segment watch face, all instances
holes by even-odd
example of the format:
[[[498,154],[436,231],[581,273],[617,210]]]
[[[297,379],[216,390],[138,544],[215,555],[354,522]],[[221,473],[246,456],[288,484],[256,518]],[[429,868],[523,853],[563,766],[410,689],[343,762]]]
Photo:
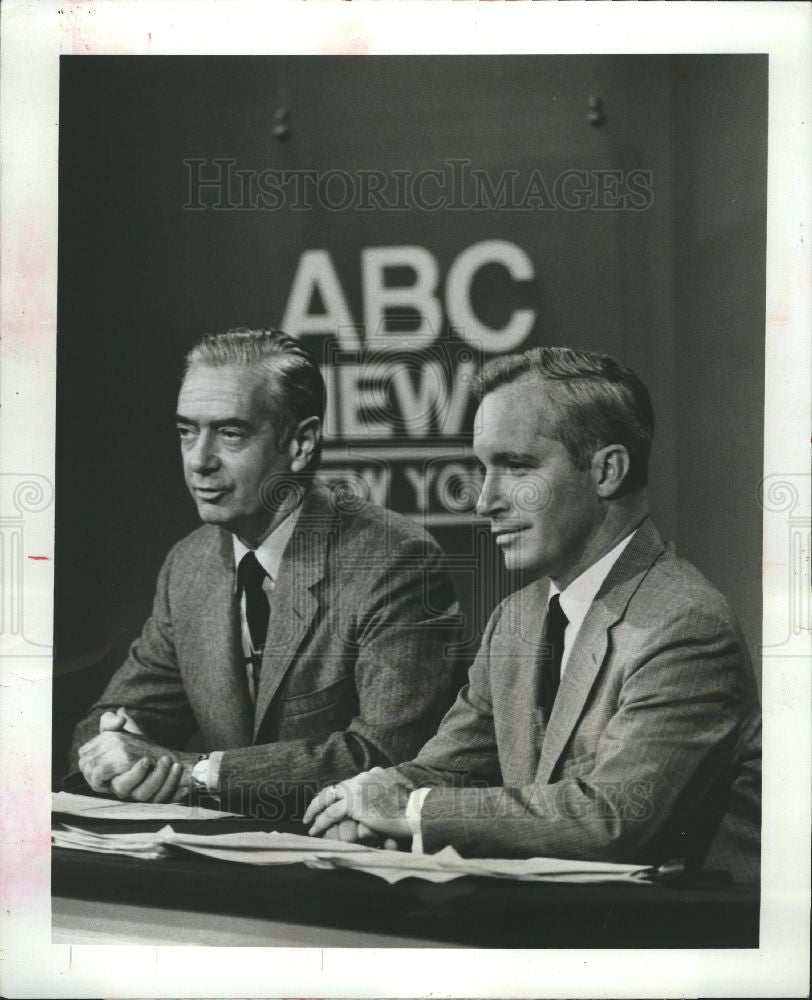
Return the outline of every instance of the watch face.
[[[205,789],[207,785],[208,759],[208,755],[202,755],[194,765],[191,774],[192,780],[198,788]]]

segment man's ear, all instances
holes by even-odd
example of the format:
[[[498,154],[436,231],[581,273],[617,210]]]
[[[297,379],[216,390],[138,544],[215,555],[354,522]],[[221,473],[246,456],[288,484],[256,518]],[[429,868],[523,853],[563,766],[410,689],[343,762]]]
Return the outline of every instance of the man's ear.
[[[630,469],[630,457],[625,446],[617,444],[612,444],[603,447],[594,453],[591,463],[591,467],[597,495],[602,499],[612,499],[621,494]]]
[[[321,422],[319,418],[314,416],[301,421],[294,430],[289,445],[289,452],[291,460],[291,472],[304,472],[308,466],[321,438]]]

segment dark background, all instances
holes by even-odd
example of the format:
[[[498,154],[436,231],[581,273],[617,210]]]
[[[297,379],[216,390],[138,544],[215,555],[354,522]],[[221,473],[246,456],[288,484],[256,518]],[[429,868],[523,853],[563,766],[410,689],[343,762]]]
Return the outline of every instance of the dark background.
[[[659,527],[733,601],[756,664],[761,631],[761,511],[758,501],[763,441],[767,92],[766,55],[690,56],[296,57],[61,57],[54,738],[55,773],[62,773],[69,733],[149,613],[155,577],[168,548],[197,522],[183,484],[172,422],[182,354],[200,334],[236,325],[279,325],[299,256],[304,249],[329,249],[354,316],[361,316],[360,252],[363,247],[415,244],[428,248],[440,262],[441,283],[458,252],[481,239],[510,239],[532,258],[536,279],[517,287],[484,270],[474,298],[482,316],[498,326],[513,308],[531,305],[539,316],[526,344],[564,344],[615,353],[637,370],[651,388],[657,419],[651,482],[652,510]],[[435,169],[457,156],[488,172],[541,170],[546,180],[566,169],[651,170],[654,198],[647,211],[330,212],[186,211],[185,158],[235,158],[246,169]],[[454,558],[471,635],[506,587],[493,556],[467,527],[443,527],[434,532]],[[292,137],[281,143],[272,135],[273,113],[281,104],[291,108]],[[601,128],[586,121],[590,95],[602,97],[607,121]],[[480,565],[475,599],[472,559]]]

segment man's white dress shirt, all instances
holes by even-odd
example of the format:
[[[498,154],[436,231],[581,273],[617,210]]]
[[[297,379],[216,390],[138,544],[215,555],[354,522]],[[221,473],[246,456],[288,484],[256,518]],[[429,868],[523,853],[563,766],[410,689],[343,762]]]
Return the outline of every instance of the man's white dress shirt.
[[[282,521],[254,551],[255,556],[267,575],[263,583],[263,589],[271,606],[275,580],[278,574],[284,552],[296,526],[301,508],[300,505]],[[193,776],[196,782],[205,783],[207,790],[212,793],[219,792],[219,775],[223,751],[215,751],[210,753],[207,759],[199,762],[193,770]],[[248,688],[252,701],[256,702],[256,682],[252,658],[252,646],[245,608],[245,593],[240,598],[240,613],[242,645],[246,666]],[[236,571],[244,555],[251,550],[234,534],[233,546],[235,569],[235,589],[237,585]]]

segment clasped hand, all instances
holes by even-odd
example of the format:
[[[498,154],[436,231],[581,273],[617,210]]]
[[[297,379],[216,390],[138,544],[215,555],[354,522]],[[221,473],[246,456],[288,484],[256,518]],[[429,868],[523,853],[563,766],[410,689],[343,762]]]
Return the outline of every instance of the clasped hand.
[[[116,712],[106,712],[100,717],[99,734],[79,748],[79,767],[88,784],[96,792],[111,793],[120,799],[144,802],[176,802],[187,798],[191,785],[191,769],[196,759],[196,754],[165,749],[148,739],[123,707]]]
[[[397,850],[399,841],[409,840],[411,829],[405,813],[410,791],[396,778],[379,766],[350,779],[323,789],[310,803],[303,818],[304,825],[309,825],[308,835],[327,837],[347,841],[371,844]]]

